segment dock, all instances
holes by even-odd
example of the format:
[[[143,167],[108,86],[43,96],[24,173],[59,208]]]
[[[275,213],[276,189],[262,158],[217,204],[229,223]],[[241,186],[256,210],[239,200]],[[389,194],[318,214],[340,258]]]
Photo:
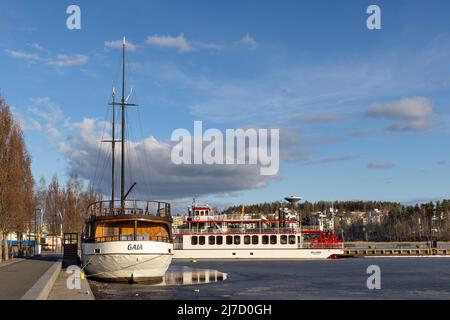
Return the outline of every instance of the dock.
[[[80,289],[70,289],[67,287],[67,283],[71,274],[66,272],[66,270],[61,270],[61,271],[53,286],[51,291],[48,296],[47,300],[95,300],[94,296],[90,287],[88,280],[84,278],[80,279]]]
[[[355,257],[378,256],[450,256],[450,248],[344,248],[344,254],[340,257]]]

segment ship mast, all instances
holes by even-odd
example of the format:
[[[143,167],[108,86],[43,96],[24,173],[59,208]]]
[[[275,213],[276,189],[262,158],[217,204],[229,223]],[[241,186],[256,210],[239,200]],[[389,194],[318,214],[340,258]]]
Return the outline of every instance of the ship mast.
[[[125,199],[124,196],[125,192],[124,188],[125,178],[125,51],[126,41],[124,36],[123,40],[122,53],[122,87],[121,110],[122,115],[121,132],[121,187],[121,205],[122,215],[124,212],[124,203]]]
[[[111,134],[112,138],[111,140],[104,140],[101,142],[108,142],[112,144],[111,169],[111,198],[110,207],[112,211],[114,207],[115,189],[115,143],[119,142],[115,138],[115,108],[116,104],[115,102],[116,92],[114,87],[113,86],[112,98],[112,102],[108,104],[112,106],[112,130]]]
[[[128,103],[127,104],[128,98],[125,98],[125,57],[126,41],[124,36],[123,40],[122,51],[122,95],[120,103],[117,103],[115,99],[116,95],[115,88],[113,91],[113,100],[111,104],[113,107],[112,137],[112,140],[107,142],[112,142],[112,166],[111,199],[113,204],[115,193],[115,142],[121,142],[121,195],[120,199],[121,203],[121,212],[124,213],[125,204],[125,200],[127,196],[135,185],[135,183],[125,194],[125,125],[126,121],[125,116],[125,111],[126,107],[131,106],[137,106],[136,104]],[[115,106],[121,106],[121,140],[115,140]]]
[[[116,93],[115,92],[115,88],[113,88],[112,99],[112,162],[111,183],[111,206],[114,207],[115,187],[115,135],[115,97]]]

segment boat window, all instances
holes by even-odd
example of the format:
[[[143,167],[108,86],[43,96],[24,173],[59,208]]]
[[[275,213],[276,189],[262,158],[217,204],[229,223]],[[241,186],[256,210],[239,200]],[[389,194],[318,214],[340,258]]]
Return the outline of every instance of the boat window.
[[[262,238],[262,244],[263,244],[265,245],[269,243],[269,237],[267,235],[263,235]]]
[[[244,243],[245,245],[249,245],[250,243],[250,236],[244,236]]]
[[[209,236],[208,243],[210,245],[215,245],[215,239],[216,241],[215,236]]]
[[[253,235],[252,238],[252,243],[253,245],[257,245],[258,243],[258,236],[257,235]]]
[[[241,237],[239,236],[234,236],[234,243],[235,245],[239,245],[240,243]]]
[[[295,236],[294,235],[290,235],[289,238],[289,244],[295,244]]]
[[[226,243],[227,245],[231,245],[232,243],[232,236],[226,236]]]
[[[199,239],[199,243],[200,245],[204,245],[205,243],[205,236],[200,236]]]
[[[281,235],[280,240],[280,244],[287,244],[287,235]]]
[[[277,244],[277,236],[275,235],[271,235],[270,238],[270,244]]]
[[[141,235],[137,234],[136,237],[136,241],[148,241],[149,239],[149,235],[147,234],[143,234]]]
[[[167,241],[169,238],[169,233],[165,225],[156,225],[155,223],[146,221],[136,221],[136,240],[141,241],[155,240],[158,241]],[[132,235],[133,231],[134,230],[130,230]]]
[[[198,244],[198,240],[197,236],[192,236],[191,239],[191,245],[196,245]]]
[[[216,244],[218,245],[222,245],[223,243],[223,237],[221,236],[217,236],[216,239]]]

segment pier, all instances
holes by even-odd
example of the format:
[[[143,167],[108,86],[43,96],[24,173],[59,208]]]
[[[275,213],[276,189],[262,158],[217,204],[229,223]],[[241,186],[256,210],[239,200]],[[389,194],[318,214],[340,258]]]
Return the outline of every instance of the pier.
[[[0,264],[0,300],[95,300],[90,288],[88,280],[80,274],[80,275],[68,272],[66,268],[70,266],[78,266],[79,262],[77,252],[78,241],[74,234],[65,234],[63,243],[64,245],[64,254],[46,253],[40,256],[36,256],[28,258],[16,258]],[[77,288],[69,288],[70,276],[80,277],[77,281],[80,286]]]
[[[25,299],[33,300],[46,299],[53,284],[53,279],[59,272],[61,263],[58,255],[44,255],[44,256],[25,259],[15,259],[11,261],[0,263],[0,292],[0,300],[12,300]]]
[[[354,257],[377,256],[450,256],[450,248],[394,248],[344,248],[344,254],[340,257]]]

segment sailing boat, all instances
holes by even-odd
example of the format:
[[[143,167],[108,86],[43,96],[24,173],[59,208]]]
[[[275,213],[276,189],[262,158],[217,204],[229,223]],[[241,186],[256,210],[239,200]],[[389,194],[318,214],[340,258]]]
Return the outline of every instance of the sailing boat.
[[[120,102],[116,103],[114,91],[111,105],[113,109],[112,134],[112,153],[112,164],[111,201],[99,201],[89,205],[81,243],[81,258],[85,272],[91,277],[100,280],[134,282],[161,280],[169,267],[173,256],[172,221],[169,203],[158,201],[143,201],[126,199],[136,184],[135,182],[125,194],[125,108],[134,105],[129,103],[125,97],[125,56],[126,42],[124,37],[122,49],[122,97]],[[115,144],[121,142],[121,196],[119,200],[115,199],[114,187],[115,157]],[[121,140],[115,140],[115,106],[121,106]]]

